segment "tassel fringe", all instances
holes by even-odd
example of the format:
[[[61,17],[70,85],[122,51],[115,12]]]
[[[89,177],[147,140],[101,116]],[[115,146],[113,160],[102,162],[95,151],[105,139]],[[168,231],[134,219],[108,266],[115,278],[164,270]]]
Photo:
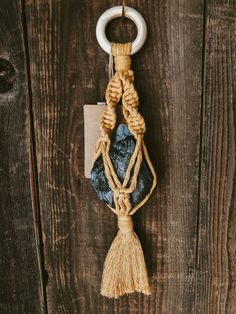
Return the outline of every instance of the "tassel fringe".
[[[125,294],[131,293],[136,291],[141,292],[147,295],[150,295],[150,287],[149,289],[147,270],[141,245],[139,240],[134,230],[123,234],[120,229],[112,244],[107,254],[106,259],[104,265],[101,288],[101,295],[111,298],[117,298]]]

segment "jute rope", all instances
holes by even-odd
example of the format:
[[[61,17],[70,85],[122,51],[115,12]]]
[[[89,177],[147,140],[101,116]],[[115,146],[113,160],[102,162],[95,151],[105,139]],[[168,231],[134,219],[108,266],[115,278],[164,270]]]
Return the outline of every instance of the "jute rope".
[[[102,281],[101,292],[104,296],[116,298],[123,294],[138,291],[146,294],[150,294],[147,276],[147,272],[142,250],[140,243],[133,229],[132,215],[147,201],[156,185],[156,174],[150,159],[143,139],[146,128],[145,122],[138,110],[138,94],[134,87],[134,75],[132,70],[130,70],[131,62],[130,56],[132,44],[128,43],[122,44],[116,43],[112,45],[112,52],[114,59],[116,73],[109,81],[106,92],[106,108],[100,119],[101,136],[97,143],[94,157],[94,161],[102,154],[105,172],[110,187],[113,192],[115,208],[110,208],[118,217],[118,226],[120,230],[112,244],[105,261]],[[109,135],[116,125],[116,106],[122,97],[122,111],[128,127],[136,140],[135,149],[130,159],[124,180],[120,182],[109,155],[109,151],[111,143]],[[150,191],[142,201],[133,207],[130,201],[130,195],[136,188],[140,167],[144,157],[151,171],[153,178],[153,182]]]

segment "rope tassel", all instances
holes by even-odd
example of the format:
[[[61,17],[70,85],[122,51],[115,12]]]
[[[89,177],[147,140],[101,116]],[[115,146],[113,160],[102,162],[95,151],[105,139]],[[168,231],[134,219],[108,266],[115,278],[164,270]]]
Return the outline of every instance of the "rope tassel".
[[[138,110],[138,94],[134,87],[134,78],[133,71],[130,70],[131,60],[130,56],[132,43],[124,44],[112,44],[112,54],[114,58],[116,72],[109,81],[106,92],[106,108],[100,119],[101,136],[97,143],[94,158],[93,170],[98,160],[102,158],[104,173],[109,186],[108,187],[113,196],[112,205],[108,203],[109,208],[118,216],[118,224],[119,230],[107,254],[104,265],[101,288],[101,295],[111,298],[118,298],[119,296],[137,291],[149,295],[150,291],[146,266],[142,249],[139,239],[133,229],[132,215],[147,201],[156,185],[156,174],[151,162],[145,145],[143,139],[146,128],[145,122]],[[136,142],[123,178],[117,173],[117,169],[111,158],[112,145],[109,134],[116,127],[116,116],[115,107],[122,98],[122,112],[127,124],[128,130]],[[153,177],[150,181],[150,188],[140,200],[135,203],[133,193],[135,193],[141,179],[140,169],[148,168],[149,174]]]
[[[137,291],[149,295],[150,291],[148,280],[147,271],[142,249],[140,242],[136,234],[133,230],[132,216],[118,216],[118,222],[119,230],[109,250],[105,261],[102,279],[101,290],[101,295],[112,298],[117,298],[121,295]]]

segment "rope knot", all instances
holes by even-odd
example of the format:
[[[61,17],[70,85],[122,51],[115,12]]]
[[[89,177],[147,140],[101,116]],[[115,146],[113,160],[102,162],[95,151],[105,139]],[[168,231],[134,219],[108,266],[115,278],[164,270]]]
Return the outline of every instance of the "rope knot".
[[[143,118],[140,113],[135,110],[132,110],[132,111],[128,117],[127,118],[127,119],[129,123],[129,127],[133,134],[137,136],[138,135],[144,135],[145,131],[146,131],[146,127],[145,122]]]
[[[132,216],[128,215],[124,215],[126,216],[118,216],[118,226],[121,232],[123,233],[127,233],[133,231],[133,225]]]
[[[130,70],[131,62],[130,54],[131,54],[132,43],[121,44],[119,43],[114,43],[112,46],[112,53],[114,57],[115,69],[118,72],[127,72]]]

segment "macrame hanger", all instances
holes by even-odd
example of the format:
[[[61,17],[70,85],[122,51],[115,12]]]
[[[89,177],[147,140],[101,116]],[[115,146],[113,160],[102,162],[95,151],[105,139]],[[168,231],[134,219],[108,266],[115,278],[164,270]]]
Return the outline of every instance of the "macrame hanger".
[[[114,207],[109,206],[112,211],[117,215],[119,230],[107,254],[104,265],[101,288],[101,294],[106,297],[117,298],[124,294],[136,291],[149,295],[150,293],[146,266],[141,245],[137,236],[133,229],[132,215],[148,200],[156,185],[156,174],[150,159],[143,139],[146,129],[145,121],[142,116],[138,111],[139,100],[137,92],[134,86],[134,74],[131,68],[131,55],[138,51],[144,43],[146,38],[146,23],[140,14],[135,10],[125,6],[125,12],[126,16],[134,21],[138,28],[138,35],[133,43],[127,43],[123,44],[117,43],[110,44],[105,37],[105,28],[107,23],[113,18],[124,15],[124,3],[123,6],[115,7],[108,10],[101,16],[97,24],[96,33],[99,44],[110,55],[109,62],[109,81],[106,91],[106,107],[100,119],[101,136],[97,144],[94,156],[94,168],[98,158],[102,157],[104,172],[113,196]],[[120,180],[110,156],[111,141],[110,132],[116,127],[116,106],[121,99],[122,101],[122,111],[128,128],[135,141],[135,146],[128,164],[123,181]],[[132,193],[136,190],[141,166],[144,161],[149,170],[152,177],[152,183],[148,192],[139,203],[134,206],[131,200]],[[113,71],[113,62],[114,60],[115,74]]]

